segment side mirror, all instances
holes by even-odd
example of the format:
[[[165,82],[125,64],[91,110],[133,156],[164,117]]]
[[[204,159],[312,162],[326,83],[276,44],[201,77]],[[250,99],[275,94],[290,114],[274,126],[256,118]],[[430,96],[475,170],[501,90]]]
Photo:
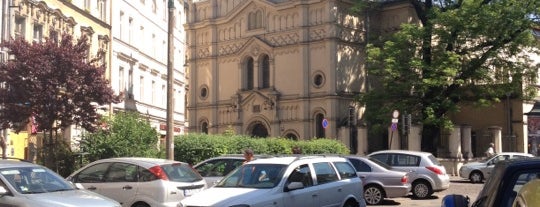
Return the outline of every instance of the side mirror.
[[[285,189],[285,192],[288,192],[293,190],[300,189],[304,188],[304,186],[302,182],[292,182],[288,184]]]
[[[468,207],[469,205],[469,201],[470,201],[468,196],[466,196],[455,194],[451,194],[443,197],[441,207]]]

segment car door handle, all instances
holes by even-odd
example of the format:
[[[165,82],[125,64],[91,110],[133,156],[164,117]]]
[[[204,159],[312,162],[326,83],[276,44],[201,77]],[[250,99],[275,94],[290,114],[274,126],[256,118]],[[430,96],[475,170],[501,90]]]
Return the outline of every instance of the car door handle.
[[[342,192],[342,188],[338,188],[337,190],[338,192]]]
[[[85,189],[91,190],[95,190],[98,189],[94,186],[91,186]]]
[[[122,187],[123,190],[131,190],[132,188],[132,186],[128,186],[130,185]]]
[[[318,197],[318,195],[316,194],[312,194],[312,197]]]

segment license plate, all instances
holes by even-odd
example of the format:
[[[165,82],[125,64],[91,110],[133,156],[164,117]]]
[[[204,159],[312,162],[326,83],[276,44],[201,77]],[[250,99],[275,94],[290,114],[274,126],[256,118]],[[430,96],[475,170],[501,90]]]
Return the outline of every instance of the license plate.
[[[183,190],[185,198],[186,197],[193,195],[193,194],[198,192],[201,190],[199,189],[187,189]]]

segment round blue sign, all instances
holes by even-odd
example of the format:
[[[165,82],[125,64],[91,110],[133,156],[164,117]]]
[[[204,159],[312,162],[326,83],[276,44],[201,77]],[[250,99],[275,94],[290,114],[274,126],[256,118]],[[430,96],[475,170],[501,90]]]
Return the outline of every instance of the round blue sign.
[[[323,119],[322,122],[322,126],[323,128],[327,128],[329,124],[327,119]]]

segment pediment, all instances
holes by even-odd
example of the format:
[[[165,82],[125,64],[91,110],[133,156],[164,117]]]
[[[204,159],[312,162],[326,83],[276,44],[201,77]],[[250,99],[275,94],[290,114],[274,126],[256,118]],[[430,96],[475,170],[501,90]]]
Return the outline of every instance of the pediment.
[[[238,52],[238,55],[241,57],[250,56],[255,58],[262,54],[266,54],[270,56],[272,56],[273,52],[273,47],[272,47],[257,37],[253,37],[248,40]]]
[[[241,108],[245,108],[260,107],[261,110],[272,110],[274,107],[276,103],[279,94],[277,91],[271,90],[267,91],[251,90],[253,91],[248,91],[240,92],[237,97],[238,98],[237,102]]]

